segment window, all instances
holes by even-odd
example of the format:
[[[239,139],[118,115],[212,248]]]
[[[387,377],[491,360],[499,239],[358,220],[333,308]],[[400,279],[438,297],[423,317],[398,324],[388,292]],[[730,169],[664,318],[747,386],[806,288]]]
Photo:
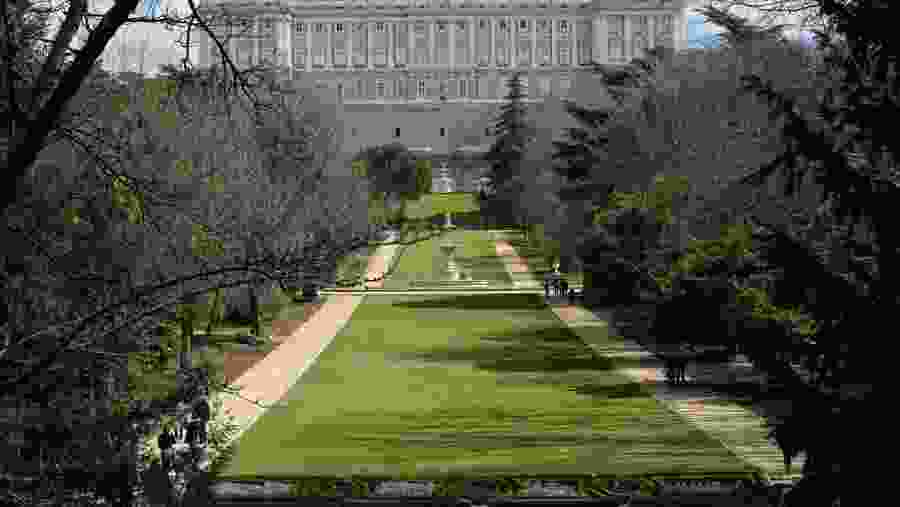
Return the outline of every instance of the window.
[[[385,30],[385,26],[383,22],[377,22],[375,25],[375,31],[378,32],[384,32]]]
[[[270,20],[265,20],[263,25],[264,29],[269,30],[271,30],[273,25],[272,21]]]
[[[305,24],[301,22],[295,24],[295,32],[299,34],[301,34],[305,33]]]
[[[478,79],[471,79],[469,83],[469,91],[470,95],[474,98],[476,98],[479,96]]]
[[[528,21],[526,20],[520,20],[519,25],[519,27],[520,31],[524,31],[528,29]]]
[[[464,79],[460,79],[459,82],[459,96],[462,97],[466,97],[467,95],[467,91],[466,87],[467,81]]]
[[[559,23],[559,29],[561,33],[568,33],[569,29],[569,25],[567,20],[561,20]]]
[[[385,90],[385,83],[383,79],[380,79],[376,80],[376,97],[379,98],[384,98]]]
[[[559,82],[559,86],[561,95],[565,96],[569,91],[571,84],[571,80],[567,77],[561,77]]]
[[[487,25],[486,20],[482,19],[479,22],[479,28],[484,29],[488,26]]]
[[[550,81],[549,77],[542,77],[544,76],[538,78],[538,90],[540,96],[545,96],[549,95],[550,89]]]
[[[442,33],[446,31],[446,23],[442,21],[438,21],[437,24],[437,31]]]
[[[456,23],[457,29],[457,31],[460,32],[465,31],[466,25],[467,24],[463,21],[459,21]]]
[[[499,27],[500,31],[507,31],[507,24],[505,20],[501,20],[499,23]]]
[[[417,85],[417,97],[424,97],[425,93],[425,81],[423,80],[418,80]]]
[[[344,96],[344,88],[342,83],[338,83],[337,86],[337,96],[339,100],[342,100]]]
[[[324,32],[324,24],[318,23],[315,26],[315,30],[317,33],[321,33]]]
[[[352,127],[351,130],[351,136],[356,136],[358,132],[357,129],[358,128]]]
[[[335,32],[340,33],[342,33],[344,30],[344,26],[342,23],[339,23],[335,24]]]
[[[486,136],[490,136],[491,135],[490,131],[490,127],[486,127],[485,130],[485,134]]]
[[[395,138],[399,138],[400,136],[400,128],[395,128],[394,131],[394,136]]]
[[[446,133],[446,131],[444,127],[441,127],[440,130],[440,137],[444,137]]]

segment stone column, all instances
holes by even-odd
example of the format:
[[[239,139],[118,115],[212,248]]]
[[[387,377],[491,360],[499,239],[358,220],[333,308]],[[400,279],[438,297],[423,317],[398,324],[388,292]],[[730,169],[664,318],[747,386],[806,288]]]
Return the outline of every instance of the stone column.
[[[279,25],[281,29],[281,33],[279,39],[280,43],[278,49],[278,54],[280,55],[282,64],[287,67],[287,75],[288,79],[293,79],[294,75],[293,56],[294,55],[293,44],[292,19],[290,15],[282,15]]]
[[[304,59],[304,70],[308,72],[311,70],[312,66],[313,50],[312,51],[313,46],[312,25],[309,23],[301,22],[304,26],[304,36],[305,46],[304,50],[306,53]]]
[[[416,60],[415,33],[415,24],[414,20],[408,19],[407,22],[407,34],[408,38],[407,57],[407,68],[413,67],[416,63],[415,58]]]
[[[447,28],[449,31],[449,38],[448,36],[449,44],[449,58],[448,62],[451,69],[455,69],[456,65],[455,64],[456,36],[456,29],[457,31],[456,22],[456,18],[452,18],[447,20],[448,24]]]
[[[558,34],[559,27],[557,18],[552,18],[548,21],[550,21],[551,33],[551,48],[550,65],[554,66],[558,65]]]
[[[325,24],[325,31],[326,45],[325,68],[328,69],[333,69],[333,48],[332,35],[334,28],[333,23],[329,22]]]
[[[470,57],[469,61],[472,66],[477,66],[477,56],[478,58],[477,49],[475,43],[476,18],[474,16],[470,16],[469,19],[468,33],[469,39],[469,51]]]
[[[509,50],[512,54],[511,56],[510,67],[514,68],[518,67],[518,45],[519,41],[518,26],[518,18],[507,18],[508,22],[513,24],[508,25],[510,29],[509,36],[512,39],[508,45]]]
[[[489,67],[494,68],[496,67],[495,41],[495,37],[496,21],[494,17],[488,19],[489,25]]]
[[[608,61],[608,33],[607,16],[596,15],[593,19],[593,35],[592,61],[598,63],[604,63]]]
[[[568,17],[570,26],[569,39],[570,57],[569,59],[571,68],[578,66],[579,56],[577,53],[577,40],[578,34],[577,32],[578,18]]]
[[[374,67],[374,60],[375,52],[373,46],[373,35],[374,23],[370,22],[366,24],[366,29],[367,45],[366,49],[367,59],[367,68],[371,71]]]
[[[429,47],[428,56],[428,64],[432,65],[436,64],[437,60],[436,55],[436,22],[437,21],[433,20],[428,23],[428,49]]]
[[[537,38],[537,29],[536,29],[538,18],[531,18],[531,67],[534,68],[538,67],[536,56],[537,54],[536,48]]]
[[[629,61],[632,57],[631,53],[632,51],[631,43],[632,45],[631,28],[631,16],[626,14],[624,17],[624,28],[623,39],[625,61]]]
[[[387,44],[386,45],[387,56],[387,60],[389,68],[395,68],[395,42],[394,40],[396,31],[395,30],[395,22],[391,21],[392,22],[386,22]]]
[[[345,25],[345,49],[347,65],[347,69],[352,69],[354,64],[353,60],[352,43],[353,45],[354,23],[348,21]]]

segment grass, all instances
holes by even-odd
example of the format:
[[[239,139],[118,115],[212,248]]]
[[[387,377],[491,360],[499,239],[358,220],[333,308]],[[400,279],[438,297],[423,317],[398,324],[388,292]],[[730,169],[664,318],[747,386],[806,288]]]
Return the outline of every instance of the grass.
[[[500,296],[370,296],[356,311],[351,320],[299,382],[285,395],[286,408],[268,411],[239,441],[236,456],[221,478],[240,479],[288,479],[303,476],[351,476],[441,478],[454,474],[483,477],[523,474],[559,475],[592,473],[615,476],[717,472],[745,473],[748,467],[719,444],[657,403],[642,387],[616,371],[616,363],[593,352],[557,320],[536,295],[513,294]]]
[[[528,264],[530,272],[535,280],[543,281],[543,275],[552,270],[545,250],[531,242],[526,240],[524,234],[517,231],[505,231],[500,235],[508,241],[514,248],[519,256]],[[582,286],[583,282],[583,272],[571,272],[569,273],[562,273],[571,286]]]
[[[457,192],[444,194],[440,193],[425,194],[417,201],[412,201],[408,202],[406,211],[407,217],[412,219],[423,218],[428,218],[449,211],[453,213],[464,213],[474,211],[478,211],[480,208],[477,202],[477,195],[470,193]]]
[[[439,246],[448,239],[459,244],[454,255],[459,266],[475,280],[486,280],[497,285],[510,285],[511,282],[500,261],[497,257],[494,242],[490,234],[484,231],[475,231],[455,230],[441,237],[417,243],[406,248],[398,262],[396,269],[384,283],[385,288],[395,289],[408,287],[412,281],[434,281],[443,279],[441,272],[446,258]]]
[[[377,250],[377,246],[373,245],[362,249],[356,254],[350,254],[340,259],[337,265],[337,280],[345,280],[354,279],[361,280],[366,275],[369,259]],[[363,286],[362,281],[356,286]]]

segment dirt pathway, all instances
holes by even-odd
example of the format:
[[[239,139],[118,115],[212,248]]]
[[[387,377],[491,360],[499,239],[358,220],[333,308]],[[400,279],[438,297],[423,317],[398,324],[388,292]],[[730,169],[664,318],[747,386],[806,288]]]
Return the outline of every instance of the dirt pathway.
[[[233,438],[238,439],[268,408],[277,409],[277,403],[297,381],[347,323],[365,296],[349,294],[330,294],[321,307],[304,322],[291,331],[288,336],[282,336],[279,346],[245,371],[235,380],[234,385],[241,387],[240,396],[229,394],[216,394],[222,399],[224,411],[232,416],[241,428]],[[368,278],[379,276],[384,272],[396,252],[396,245],[381,246],[369,259]],[[380,287],[380,281],[371,283],[372,287]],[[257,400],[257,404],[247,400]]]
[[[496,255],[501,258],[509,276],[512,279],[514,288],[524,288],[531,289],[540,288],[541,284],[537,281],[533,279],[527,264],[524,260],[517,256],[515,249],[508,241],[499,238],[498,234],[494,233]]]
[[[620,370],[634,381],[654,387],[654,396],[662,403],[719,442],[737,456],[763,472],[772,479],[798,479],[803,465],[803,456],[795,460],[791,476],[785,475],[781,452],[767,438],[762,418],[751,410],[735,403],[708,389],[692,389],[672,388],[665,384],[664,368],[653,366]],[[648,364],[655,364],[652,354],[636,342],[624,338],[614,341],[618,344],[612,348],[605,336],[611,331],[620,336],[612,327],[612,312],[592,311],[578,305],[571,305],[563,298],[554,298],[550,300],[551,311],[587,344],[603,355],[610,356],[645,358]],[[497,254],[509,258],[504,264],[511,276],[522,277],[528,270],[527,262],[516,254],[515,249],[507,241],[496,239]],[[748,365],[743,365],[747,376],[756,374]],[[688,375],[688,381],[692,380],[692,375]]]

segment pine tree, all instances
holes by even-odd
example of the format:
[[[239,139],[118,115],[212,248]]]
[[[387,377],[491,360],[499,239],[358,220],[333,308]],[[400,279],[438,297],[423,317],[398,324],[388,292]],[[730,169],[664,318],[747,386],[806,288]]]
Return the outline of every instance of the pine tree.
[[[506,211],[513,211],[511,207],[516,201],[516,190],[515,177],[519,173],[524,156],[525,147],[533,131],[526,119],[527,115],[526,106],[522,99],[526,96],[520,73],[515,73],[507,81],[508,92],[498,115],[493,124],[492,133],[497,137],[485,157],[490,164],[488,189],[480,195],[483,201],[492,201],[493,205],[501,204]]]
[[[553,142],[556,152],[553,158],[560,162],[555,168],[556,172],[565,178],[570,184],[587,179],[596,163],[605,158],[605,151],[609,141],[605,129],[611,115],[610,111],[581,107],[572,102],[567,102],[565,107],[568,113],[573,116],[581,126],[566,128],[564,132],[565,140]]]

